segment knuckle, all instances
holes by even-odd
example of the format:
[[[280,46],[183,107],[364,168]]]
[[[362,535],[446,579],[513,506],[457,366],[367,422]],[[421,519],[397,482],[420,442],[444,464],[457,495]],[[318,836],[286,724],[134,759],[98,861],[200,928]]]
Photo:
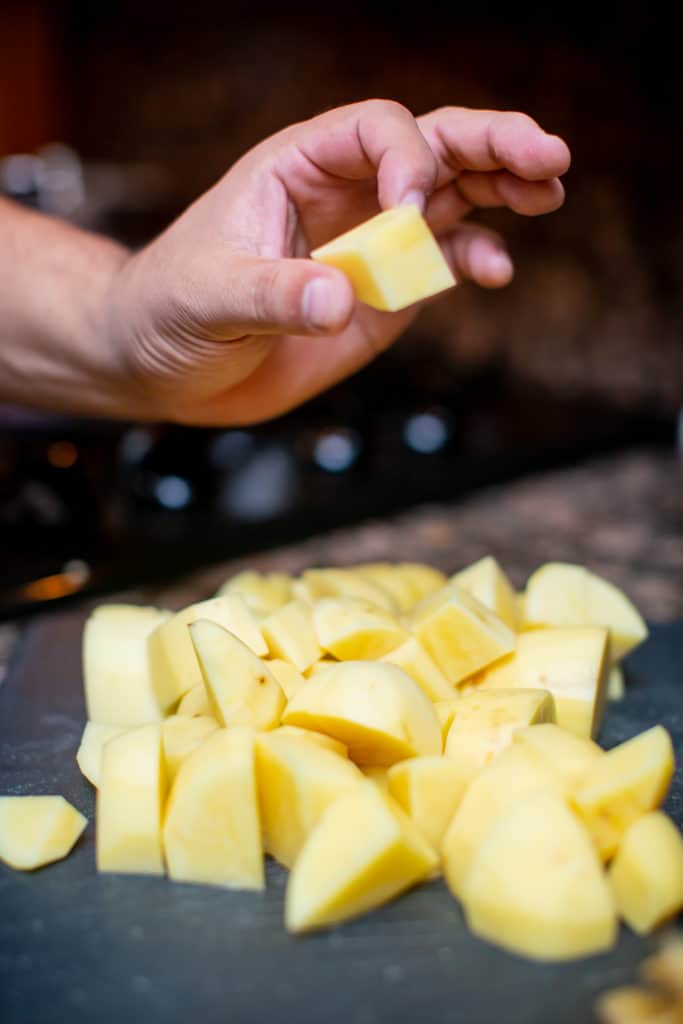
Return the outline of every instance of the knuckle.
[[[396,119],[404,120],[408,118],[413,119],[411,111],[404,105],[397,101],[392,99],[375,98],[367,101],[366,105],[370,112],[381,117],[392,117]]]

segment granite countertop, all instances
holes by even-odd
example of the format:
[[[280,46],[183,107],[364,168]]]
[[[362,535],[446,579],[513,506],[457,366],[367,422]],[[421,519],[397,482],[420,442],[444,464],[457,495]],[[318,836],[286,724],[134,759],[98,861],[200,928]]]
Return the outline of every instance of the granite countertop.
[[[623,588],[649,621],[668,621],[683,617],[683,460],[671,452],[639,451],[593,461],[574,468],[548,473],[484,491],[458,503],[421,507],[389,520],[378,520],[314,537],[305,542],[203,569],[169,587],[144,586],[121,597],[178,608],[213,592],[226,577],[246,567],[297,573],[312,565],[343,565],[366,561],[422,560],[452,572],[488,553],[496,556],[519,588],[530,572],[545,560],[579,561]],[[0,626],[0,682],[18,629],[11,623]]]

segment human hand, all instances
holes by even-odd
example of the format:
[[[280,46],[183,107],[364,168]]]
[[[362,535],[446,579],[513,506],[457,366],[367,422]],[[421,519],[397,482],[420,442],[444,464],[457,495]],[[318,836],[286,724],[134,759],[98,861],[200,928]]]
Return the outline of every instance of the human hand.
[[[417,314],[419,306],[395,313],[380,312],[355,301],[351,285],[341,272],[306,259],[311,250],[383,209],[409,202],[419,202],[456,276],[493,288],[508,283],[514,271],[503,241],[496,233],[463,219],[475,207],[506,206],[519,214],[536,215],[558,209],[565,195],[558,177],[569,168],[569,149],[561,139],[547,134],[526,115],[448,107],[415,119],[408,110],[390,101],[372,100],[336,109],[283,130],[252,149],[155,241],[128,261],[114,279],[107,298],[107,327],[129,391],[125,403],[130,415],[206,425],[248,424],[281,414],[353,372],[391,344]]]

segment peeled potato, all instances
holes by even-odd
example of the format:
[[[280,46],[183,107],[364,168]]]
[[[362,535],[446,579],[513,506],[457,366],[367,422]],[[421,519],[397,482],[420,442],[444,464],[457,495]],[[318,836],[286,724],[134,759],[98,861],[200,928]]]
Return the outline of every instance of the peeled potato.
[[[396,665],[408,674],[418,685],[429,699],[435,702],[441,700],[451,700],[454,696],[454,688],[447,680],[436,664],[416,637],[411,636],[398,646],[382,656],[381,661]]]
[[[610,890],[589,837],[562,797],[550,792],[538,792],[521,799],[495,821],[475,853],[462,885],[462,898],[468,924],[474,933],[509,950],[538,960],[551,961],[573,959],[611,948],[617,936],[617,921]]]
[[[166,776],[169,785],[173,782],[183,760],[199,746],[205,739],[219,728],[219,723],[211,716],[197,716],[193,717],[174,715],[169,717],[162,723],[162,746]]]
[[[646,934],[665,921],[674,917],[683,907],[683,838],[675,824],[661,811],[653,811],[643,816],[630,825],[622,838],[616,855],[610,867],[609,876],[619,913],[632,929],[641,934]]]
[[[87,825],[87,819],[62,797],[51,796],[0,796],[0,859],[16,870],[33,870],[63,858],[69,853]]]
[[[350,758],[363,766],[388,766],[399,760],[419,754],[441,754],[441,732],[432,704],[414,682],[396,666],[375,662],[343,662],[331,666],[320,676],[309,681],[290,701],[283,716],[283,723],[297,725],[322,732],[343,742],[348,748]]]
[[[292,596],[292,580],[290,576],[284,573],[261,573],[250,570],[246,570],[228,579],[220,588],[217,596],[223,596],[227,594],[238,594],[245,602],[251,611],[259,615],[268,615],[289,601]]]
[[[603,626],[610,630],[610,653],[613,664],[620,661],[628,652],[647,638],[648,632],[644,620],[624,593],[611,583],[582,566],[565,563],[548,563],[537,570],[527,581],[524,615],[525,626]]]
[[[549,722],[534,725],[519,729],[514,733],[513,742],[528,746],[548,759],[557,773],[566,781],[568,787],[572,788],[587,775],[603,755],[602,749],[592,740],[577,736],[555,724]]]
[[[452,576],[450,580],[467,591],[492,611],[512,630],[517,630],[517,600],[515,592],[508,578],[494,557],[488,556],[483,558]]]
[[[490,690],[463,695],[454,708],[452,720],[445,742],[444,752],[458,768],[461,778],[469,780],[511,743],[517,730],[535,723],[552,722],[556,716],[553,698],[546,690]]]
[[[286,867],[292,867],[307,837],[327,807],[336,799],[362,780],[361,772],[351,761],[300,736],[279,729],[258,735],[256,745],[258,785],[265,850]]]
[[[407,634],[394,617],[379,609],[348,598],[322,598],[313,604],[313,619],[320,646],[335,658],[346,661],[374,660],[394,649],[407,639]]]
[[[572,794],[572,802],[586,824],[603,859],[607,860],[614,854],[625,831],[639,816],[658,807],[664,800],[675,766],[670,736],[662,726],[655,726],[605,753],[589,770]]]
[[[170,877],[174,880],[242,889],[264,889],[264,878],[260,820],[255,773],[254,734],[248,727],[235,726],[230,729],[219,729],[182,762],[169,796],[163,831],[164,851]]]
[[[382,904],[428,876],[437,865],[437,856],[417,829],[392,801],[373,782],[365,781],[355,786],[327,809],[309,836],[290,874],[285,897],[285,922],[289,931],[299,932],[332,925],[364,913]]]
[[[452,581],[440,590],[427,596],[415,608],[411,617],[413,631],[451,684],[457,683],[514,650],[516,641],[514,632],[484,605]]]
[[[101,768],[102,751],[105,743],[116,736],[120,735],[127,730],[121,727],[92,722],[87,722],[82,735],[76,758],[81,773],[90,781],[93,786],[98,787]]]
[[[319,659],[322,653],[320,647],[310,607],[302,601],[292,600],[273,612],[262,621],[261,629],[271,655],[291,664],[302,673]]]
[[[398,763],[388,770],[387,777],[389,791],[435,850],[440,850],[444,834],[463,796],[468,783],[455,763],[446,756],[415,757]]]
[[[198,620],[189,627],[191,641],[200,666],[212,713],[221,725],[248,725],[258,729],[268,729],[277,727],[285,702],[284,693],[265,663],[234,635],[216,623],[208,620]]]

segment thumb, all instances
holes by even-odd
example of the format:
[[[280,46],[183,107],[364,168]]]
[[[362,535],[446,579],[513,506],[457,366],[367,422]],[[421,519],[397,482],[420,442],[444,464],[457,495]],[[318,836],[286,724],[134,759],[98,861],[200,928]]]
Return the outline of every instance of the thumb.
[[[326,268],[307,259],[268,259],[249,258],[238,260],[231,280],[227,314],[233,328],[239,326],[240,333],[264,334],[275,333],[315,334],[336,332],[345,327],[353,313],[355,298],[351,284],[343,273],[333,268]]]

